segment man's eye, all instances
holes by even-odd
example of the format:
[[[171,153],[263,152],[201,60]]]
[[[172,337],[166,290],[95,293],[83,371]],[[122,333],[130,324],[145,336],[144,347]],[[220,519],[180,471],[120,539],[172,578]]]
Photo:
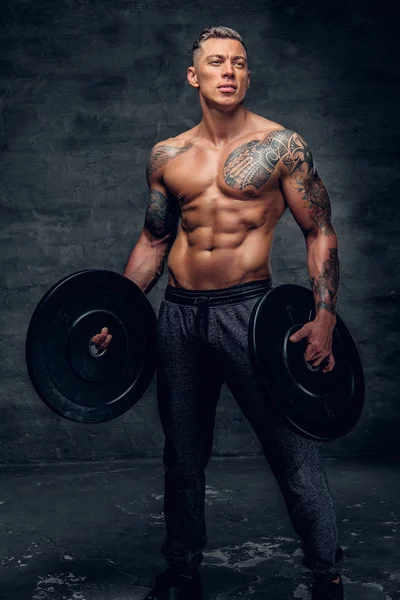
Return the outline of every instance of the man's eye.
[[[237,66],[244,67],[244,64],[242,63],[237,63],[236,62]]]
[[[211,64],[220,64],[221,61],[212,61]]]

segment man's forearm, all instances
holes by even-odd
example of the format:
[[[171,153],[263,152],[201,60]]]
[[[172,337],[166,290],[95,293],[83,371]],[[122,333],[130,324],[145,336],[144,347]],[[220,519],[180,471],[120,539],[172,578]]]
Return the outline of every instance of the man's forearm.
[[[331,316],[334,320],[336,316],[336,306],[339,283],[339,271],[338,244],[336,235],[329,235],[327,236],[322,233],[318,234],[307,239],[308,259],[308,269],[313,293],[315,300],[316,316],[321,318]]]
[[[145,294],[149,293],[163,273],[165,259],[167,252],[167,246],[163,243],[157,244],[152,246],[138,241],[130,256],[123,275],[134,282]]]

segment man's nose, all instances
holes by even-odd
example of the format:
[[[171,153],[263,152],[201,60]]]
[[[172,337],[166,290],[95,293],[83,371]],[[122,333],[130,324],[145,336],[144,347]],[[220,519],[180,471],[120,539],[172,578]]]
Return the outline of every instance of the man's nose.
[[[236,76],[235,75],[232,64],[228,62],[224,64],[223,76],[232,77]]]

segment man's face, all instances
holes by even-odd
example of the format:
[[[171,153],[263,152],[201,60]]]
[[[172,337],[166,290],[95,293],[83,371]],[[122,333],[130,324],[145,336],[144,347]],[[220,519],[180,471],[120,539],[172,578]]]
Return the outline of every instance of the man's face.
[[[248,69],[246,52],[243,46],[239,41],[232,39],[211,38],[203,43],[197,65],[188,69],[188,79],[190,84],[198,88],[205,99],[214,102],[221,107],[233,108],[241,102],[245,96],[250,82],[250,73]]]

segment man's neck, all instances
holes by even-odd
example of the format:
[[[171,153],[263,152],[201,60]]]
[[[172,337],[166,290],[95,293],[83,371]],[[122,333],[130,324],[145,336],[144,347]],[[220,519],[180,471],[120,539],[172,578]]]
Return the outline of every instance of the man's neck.
[[[244,131],[246,125],[246,121],[249,113],[242,103],[232,111],[226,112],[221,110],[217,107],[211,107],[201,100],[200,102],[203,115],[200,123],[198,132],[200,136],[208,140],[216,146],[225,144],[239,135]]]

